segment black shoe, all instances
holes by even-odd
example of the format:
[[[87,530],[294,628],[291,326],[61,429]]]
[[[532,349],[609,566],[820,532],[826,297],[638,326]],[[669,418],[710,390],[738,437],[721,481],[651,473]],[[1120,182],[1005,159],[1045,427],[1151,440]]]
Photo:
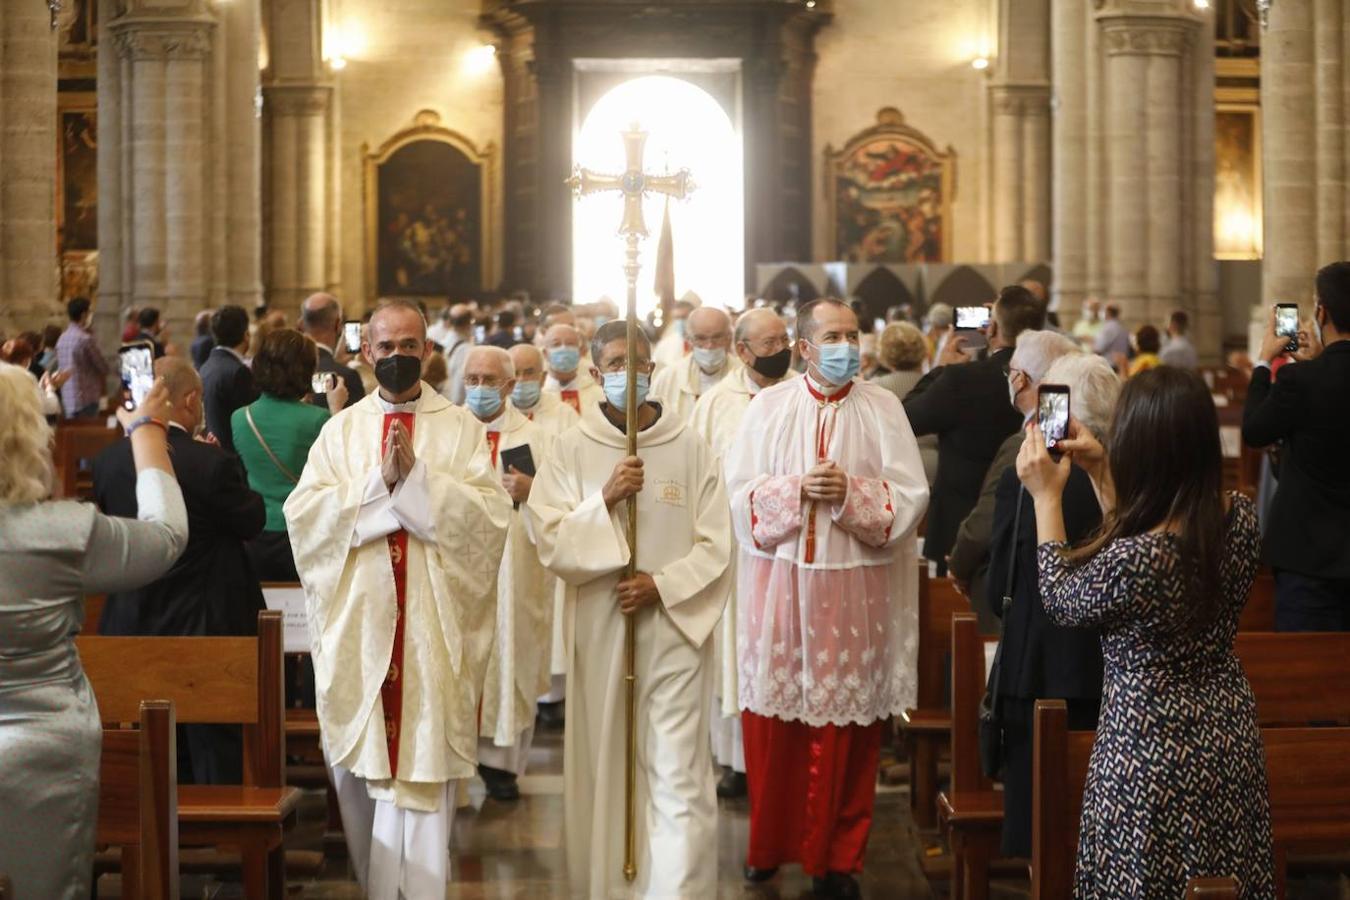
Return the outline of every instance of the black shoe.
[[[737,799],[745,797],[747,793],[747,784],[746,775],[727,768],[716,786],[716,794],[719,798],[728,799]]]
[[[510,772],[479,764],[478,771],[485,784],[488,796],[492,799],[501,802],[513,802],[519,800],[520,796],[516,775]]]
[[[859,900],[862,896],[859,884],[855,877],[851,874],[838,872],[829,872],[823,881],[826,887],[825,896],[838,900]],[[813,878],[813,888],[817,880]]]
[[[747,865],[743,868],[743,873],[746,880],[753,883],[761,883],[769,880],[775,876],[778,871],[778,867],[764,868],[757,868]]]
[[[541,701],[538,705],[538,720],[543,727],[553,729],[563,729],[565,722],[565,700],[547,703]]]

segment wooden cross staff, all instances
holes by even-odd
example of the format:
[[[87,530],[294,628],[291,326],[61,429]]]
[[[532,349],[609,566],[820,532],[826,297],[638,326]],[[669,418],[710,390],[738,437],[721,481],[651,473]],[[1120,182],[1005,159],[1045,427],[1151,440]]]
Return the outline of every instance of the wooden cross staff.
[[[654,192],[683,200],[694,188],[689,171],[684,169],[673,175],[647,175],[643,169],[644,148],[649,135],[635,122],[621,133],[626,150],[626,171],[620,175],[603,175],[578,167],[566,183],[577,197],[603,192],[617,191],[624,197],[624,214],[618,233],[626,242],[625,274],[627,281],[626,398],[625,402],[627,455],[637,455],[638,416],[636,386],[638,317],[637,312],[637,282],[640,271],[639,242],[648,235],[642,208],[644,194]],[[630,614],[625,624],[626,754],[625,783],[625,858],[623,875],[631,883],[636,877],[635,819],[636,725],[635,618]],[[627,499],[627,535],[629,558],[626,578],[633,579],[637,570],[637,498],[634,494]]]

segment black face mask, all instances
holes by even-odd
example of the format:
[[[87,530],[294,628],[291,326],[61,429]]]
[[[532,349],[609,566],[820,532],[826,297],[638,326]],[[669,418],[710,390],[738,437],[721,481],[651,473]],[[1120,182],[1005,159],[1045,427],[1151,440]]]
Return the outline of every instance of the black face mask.
[[[752,368],[760,374],[768,378],[779,379],[783,377],[790,368],[792,356],[791,347],[782,350],[777,353],[766,356],[756,356]]]
[[[388,392],[395,395],[405,393],[418,383],[421,373],[421,358],[414,356],[396,354],[378,360],[374,367],[374,373],[379,384]]]

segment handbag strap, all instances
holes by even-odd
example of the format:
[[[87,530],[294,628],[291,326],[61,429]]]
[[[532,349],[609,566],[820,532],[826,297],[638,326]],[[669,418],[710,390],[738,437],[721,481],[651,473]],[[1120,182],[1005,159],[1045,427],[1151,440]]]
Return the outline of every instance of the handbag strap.
[[[1012,537],[1009,550],[1008,570],[1005,581],[1005,587],[1002,598],[1002,615],[1000,619],[1000,638],[991,668],[991,676],[986,690],[997,704],[1001,679],[1001,660],[1004,646],[1003,633],[1006,627],[1006,619],[1012,604],[1012,597],[1018,557],[1018,545],[1023,499],[1025,490],[1019,482]]]
[[[299,479],[279,459],[272,450],[261,434],[252,416],[251,405],[245,408],[246,421],[260,445],[277,469],[294,484],[298,484]]]

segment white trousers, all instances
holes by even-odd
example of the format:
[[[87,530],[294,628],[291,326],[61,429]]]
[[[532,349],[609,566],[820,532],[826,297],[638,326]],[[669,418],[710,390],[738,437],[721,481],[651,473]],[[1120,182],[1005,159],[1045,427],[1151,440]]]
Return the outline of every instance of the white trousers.
[[[492,738],[479,737],[477,755],[478,763],[491,768],[514,773],[519,777],[525,774],[528,758],[534,735],[534,726],[532,725],[520,733],[516,742],[507,748],[494,745]]]
[[[554,703],[564,700],[566,695],[566,674],[551,674],[550,691],[538,698],[539,702],[544,703]]]
[[[723,716],[720,698],[714,697],[710,717],[710,733],[714,758],[718,765],[730,767],[735,772],[744,774],[746,770],[741,721],[740,715]]]
[[[349,855],[364,894],[370,900],[424,900],[444,897],[450,874],[449,845],[455,810],[455,781],[447,782],[439,811],[429,812],[400,809],[391,802],[371,799],[365,780],[340,766],[332,766],[330,770],[341,814]]]

